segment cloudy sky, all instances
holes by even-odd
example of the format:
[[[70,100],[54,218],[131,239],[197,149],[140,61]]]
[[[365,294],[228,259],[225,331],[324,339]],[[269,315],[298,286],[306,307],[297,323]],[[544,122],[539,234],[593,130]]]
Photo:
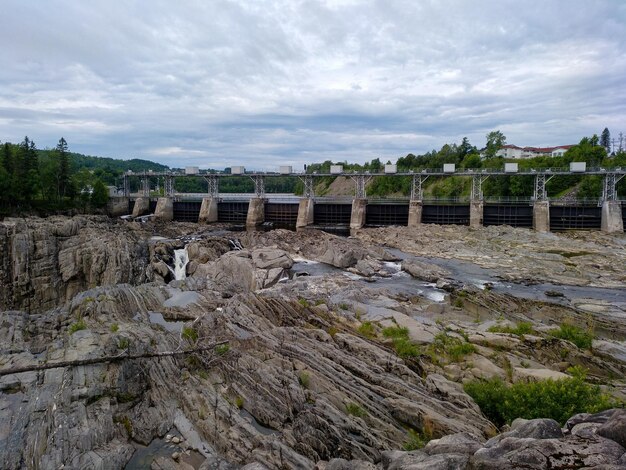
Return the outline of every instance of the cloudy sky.
[[[27,134],[40,148],[53,147],[62,135],[74,152],[118,158],[146,158],[174,166],[196,165],[215,168],[241,164],[251,169],[272,169],[288,163],[299,169],[304,163],[328,160],[362,162],[378,157],[392,161],[409,153],[422,153],[468,136],[471,143],[481,148],[489,131],[500,128],[510,144],[542,146],[573,143],[608,126],[614,136],[626,129],[626,1],[618,0],[513,0],[475,1],[431,0],[223,1],[2,0],[0,22],[0,140],[18,142]]]

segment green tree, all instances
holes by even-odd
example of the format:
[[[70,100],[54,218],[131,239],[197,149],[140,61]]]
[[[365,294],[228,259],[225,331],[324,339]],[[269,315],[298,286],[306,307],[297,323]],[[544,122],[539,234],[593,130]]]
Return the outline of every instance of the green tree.
[[[486,158],[490,158],[494,157],[499,149],[506,144],[506,137],[501,131],[497,130],[491,132],[486,135]]]
[[[610,131],[606,127],[602,132],[600,139],[600,145],[606,149],[607,154],[610,154],[611,149],[610,140]]]
[[[57,194],[59,199],[62,200],[67,196],[72,196],[70,172],[70,167],[68,149],[67,143],[62,136],[56,147],[56,154],[58,161],[57,184]]]
[[[93,206],[99,208],[103,208],[107,203],[109,196],[107,187],[104,184],[100,179],[97,179],[93,187],[91,198],[91,202]]]
[[[477,152],[476,148],[470,144],[468,139],[467,137],[463,137],[462,142],[459,146],[458,148],[459,156],[459,160],[462,161],[465,157],[469,155]]]
[[[30,204],[31,200],[37,196],[40,184],[39,177],[39,169],[36,144],[26,136],[22,142],[18,146],[15,155],[15,195],[17,200]]]

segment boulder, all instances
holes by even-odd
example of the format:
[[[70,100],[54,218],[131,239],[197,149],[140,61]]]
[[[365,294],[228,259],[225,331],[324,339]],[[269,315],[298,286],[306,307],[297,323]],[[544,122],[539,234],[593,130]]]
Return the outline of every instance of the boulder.
[[[513,370],[513,382],[528,381],[538,381],[550,379],[554,380],[558,380],[571,377],[569,375],[562,372],[552,370],[543,368],[544,369],[538,369],[515,367]]]
[[[563,439],[557,439],[553,438],[541,439],[514,437],[506,437],[500,440],[494,445],[480,449],[470,459],[471,468],[486,470],[501,470],[507,468],[544,469],[548,468],[562,470],[574,468],[593,467],[604,465],[616,465],[618,460],[624,454],[624,448],[615,442],[597,436],[591,439],[583,439],[573,436]]]
[[[626,410],[622,409],[617,409],[597,430],[597,434],[611,440],[615,441],[623,447],[626,447]]]
[[[467,433],[458,433],[445,436],[439,439],[434,439],[428,442],[423,451],[429,455],[444,454],[463,454],[472,455],[479,449],[482,447],[482,441],[474,435]]]
[[[401,452],[397,451],[383,453],[382,466],[384,470],[462,470],[467,468],[470,456],[466,454],[443,453],[430,455],[422,451]]]
[[[548,419],[518,420],[513,421],[511,431],[503,433],[487,441],[484,447],[489,448],[497,445],[503,440],[509,438],[517,438],[521,439],[525,438],[540,439],[554,439],[563,437],[563,433],[559,424],[556,420]]]
[[[428,282],[436,283],[439,279],[448,277],[450,276],[450,272],[434,264],[416,260],[417,259],[407,259],[402,261],[401,265],[401,269],[416,278]]]
[[[323,466],[324,470],[375,470],[377,469],[376,465],[375,465],[370,462],[359,460],[352,460],[350,461],[340,458],[330,460],[324,467]]]
[[[294,263],[293,259],[283,250],[267,248],[269,249],[256,249],[251,253],[253,262],[256,268],[264,270],[268,270],[277,268],[286,269],[290,269]]]

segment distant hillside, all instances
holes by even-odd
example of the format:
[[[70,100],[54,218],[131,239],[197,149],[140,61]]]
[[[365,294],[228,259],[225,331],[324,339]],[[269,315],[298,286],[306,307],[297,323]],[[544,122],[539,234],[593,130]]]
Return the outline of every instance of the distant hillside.
[[[108,185],[112,185],[119,184],[119,179],[123,173],[128,170],[139,172],[146,170],[159,171],[166,171],[170,167],[147,160],[139,159],[134,159],[126,160],[84,155],[79,153],[71,152],[69,154],[70,165],[74,173],[82,170],[93,171],[96,176]],[[45,162],[54,158],[54,150],[37,150],[40,161]]]

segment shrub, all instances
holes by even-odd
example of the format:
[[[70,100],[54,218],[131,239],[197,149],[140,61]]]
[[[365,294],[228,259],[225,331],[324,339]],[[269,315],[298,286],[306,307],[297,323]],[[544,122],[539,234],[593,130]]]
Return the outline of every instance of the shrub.
[[[548,333],[555,337],[573,342],[578,347],[582,349],[591,349],[594,336],[591,329],[584,330],[574,325],[567,323],[562,323],[559,329],[552,330]]]
[[[110,327],[110,331],[114,333],[118,331],[119,329],[119,325],[117,323],[113,323]]]
[[[534,334],[535,332],[530,322],[520,322],[513,328],[509,326],[494,325],[487,329],[488,332],[501,333],[514,334],[512,335],[522,336],[525,334]]]
[[[367,321],[363,323],[358,327],[358,332],[364,336],[370,338],[372,338],[376,336],[376,331],[374,326],[371,322]]]
[[[368,414],[367,413],[362,407],[355,403],[348,403],[346,406],[346,410],[349,415],[360,417],[364,417]]]
[[[543,418],[550,418],[558,421],[561,425],[574,414],[583,412],[594,413],[617,406],[617,403],[597,386],[586,383],[584,373],[579,370],[571,370],[575,376],[558,380],[547,380],[535,382],[521,382],[508,386],[499,377],[487,381],[477,380],[466,383],[464,387],[466,392],[473,398],[487,417],[498,426],[511,422],[518,417],[526,419]]]
[[[244,400],[242,396],[237,396],[235,399],[235,406],[240,409],[243,408],[244,404]]]
[[[70,335],[76,332],[81,330],[85,330],[87,328],[86,324],[82,318],[77,321],[69,326],[69,331]]]
[[[299,297],[298,302],[303,308],[305,308],[309,307],[309,303],[306,299],[302,298],[300,298]]]
[[[347,310],[349,309],[349,305],[346,303],[340,303],[339,306],[340,309],[343,310]]]
[[[129,345],[130,345],[130,341],[129,339],[125,337],[122,337],[118,339],[118,348],[121,349],[128,349]]]
[[[193,343],[195,343],[198,339],[198,332],[192,327],[190,327],[184,326],[182,330],[182,337],[187,340]]]

